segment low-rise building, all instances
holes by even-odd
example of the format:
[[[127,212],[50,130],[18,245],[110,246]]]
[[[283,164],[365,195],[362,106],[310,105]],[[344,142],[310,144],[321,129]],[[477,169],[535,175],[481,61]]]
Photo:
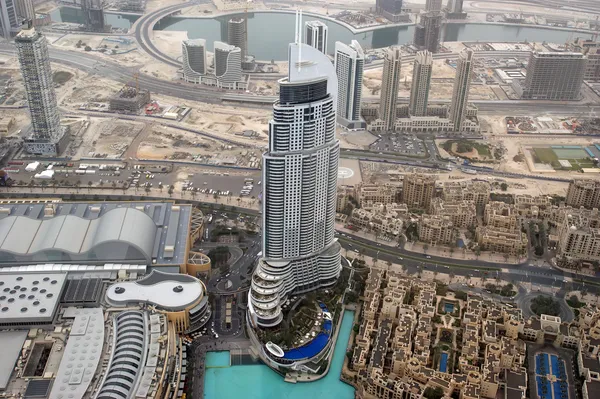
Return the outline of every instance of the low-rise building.
[[[397,202],[400,192],[400,187],[392,184],[363,184],[358,187],[357,191],[358,201],[361,207],[363,207],[368,203],[376,203],[387,204]]]
[[[455,181],[445,182],[442,191],[442,198],[447,202],[456,202],[465,200],[474,202],[476,206],[483,208],[488,203],[490,195],[490,187],[489,183],[481,181],[472,181]]]
[[[449,218],[435,215],[422,215],[420,221],[417,226],[417,230],[419,235],[419,240],[423,242],[430,243],[434,245],[441,244],[441,245],[450,244],[456,239],[455,228],[452,222]]]
[[[482,249],[497,252],[504,253],[515,256],[520,256],[526,254],[528,242],[527,235],[519,229],[512,229],[496,228],[484,226],[481,226],[476,229],[476,236],[478,244]]]
[[[465,200],[454,202],[446,202],[440,198],[434,198],[431,203],[430,212],[433,215],[441,216],[450,219],[455,227],[460,228],[465,228],[471,226],[476,226],[477,222],[477,211],[475,203],[473,201]]]

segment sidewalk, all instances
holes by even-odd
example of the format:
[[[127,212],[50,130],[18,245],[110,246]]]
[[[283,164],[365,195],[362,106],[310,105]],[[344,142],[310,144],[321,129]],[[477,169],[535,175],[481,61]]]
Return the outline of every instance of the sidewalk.
[[[434,246],[419,242],[415,243],[410,242],[405,244],[404,249],[416,253],[423,254],[425,253],[432,256],[444,257],[450,259],[472,260],[476,260],[483,262],[506,263],[519,264],[526,261],[528,258],[519,258],[515,256],[510,256],[506,259],[503,254],[488,252],[482,252],[478,257],[474,252],[464,248],[455,248],[454,252],[450,254],[450,247],[444,246]],[[425,245],[428,245],[427,251],[423,249]]]

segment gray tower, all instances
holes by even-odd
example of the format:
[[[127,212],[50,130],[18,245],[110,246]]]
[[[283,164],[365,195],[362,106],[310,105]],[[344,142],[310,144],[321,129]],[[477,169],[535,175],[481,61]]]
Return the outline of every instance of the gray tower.
[[[319,21],[307,21],[305,25],[305,43],[312,47],[313,47],[325,54],[327,54],[328,28],[325,24]]]
[[[425,10],[428,12],[440,12],[442,8],[442,0],[426,0],[426,5]]]
[[[280,95],[273,107],[273,118],[269,123],[269,149],[263,156],[263,254],[253,275],[248,300],[248,316],[254,326],[273,327],[283,320],[281,306],[289,296],[308,292],[335,284],[341,270],[341,248],[334,235],[339,155],[339,141],[335,138],[336,116],[337,78],[332,64],[328,57],[316,49],[301,43],[293,43],[289,49],[289,68],[288,77],[280,80]]]
[[[524,99],[555,100],[576,100],[580,99],[580,92],[583,81],[587,63],[587,57],[580,53],[546,52],[535,52],[531,54],[527,68],[527,74],[524,82],[514,82],[513,87],[516,93]]]
[[[10,39],[13,34],[17,33],[20,27],[19,20],[17,16],[16,7],[13,0],[0,0],[0,24],[1,32],[2,36],[6,39]]]
[[[206,42],[204,39],[194,39],[192,40],[186,40],[182,42],[182,50],[183,76],[185,81],[193,83],[201,83],[201,79],[207,72],[207,65]]]
[[[396,117],[396,108],[398,93],[398,87],[400,78],[401,64],[401,53],[399,48],[389,48],[385,55],[382,81],[381,86],[381,92],[379,117],[384,123],[384,130],[389,131],[394,130],[394,128]]]
[[[458,132],[463,130],[463,125],[466,115],[469,92],[472,76],[474,56],[473,49],[467,48],[460,53],[458,58],[451,105],[449,113],[449,117],[453,124],[454,131]]]
[[[413,116],[426,116],[427,112],[429,94],[433,63],[433,58],[431,53],[427,51],[417,52],[415,57],[410,98],[409,113]]]
[[[19,18],[26,20],[35,20],[35,13],[33,4],[32,0],[15,0],[16,11]]]
[[[365,123],[361,118],[361,103],[364,60],[365,56],[361,46],[357,41],[353,40],[349,46],[338,41],[335,45],[335,65],[338,82],[338,109],[337,119],[340,124],[349,129],[364,129]]]
[[[414,37],[414,45],[420,50],[426,50],[436,54],[439,51],[441,30],[442,26],[442,14],[438,12],[428,12],[421,15],[419,24],[415,26]]]
[[[53,82],[53,75],[51,70],[46,39],[32,28],[20,32],[16,37],[15,41],[31,117],[33,132],[31,136],[26,139],[25,147],[28,152],[41,155],[56,155],[59,151],[59,143],[64,136],[64,131],[60,124],[60,119]]]
[[[85,22],[86,29],[90,31],[97,32],[103,32],[106,30],[104,18],[104,12],[101,0],[81,0],[81,9],[83,13]]]
[[[238,17],[228,20],[228,43],[233,46],[240,48],[241,52],[241,56],[242,62],[247,55],[248,41],[247,23],[247,19]]]
[[[446,15],[448,19],[465,19],[467,16],[467,12],[466,14],[463,10],[463,0],[449,0],[447,8],[447,13]]]

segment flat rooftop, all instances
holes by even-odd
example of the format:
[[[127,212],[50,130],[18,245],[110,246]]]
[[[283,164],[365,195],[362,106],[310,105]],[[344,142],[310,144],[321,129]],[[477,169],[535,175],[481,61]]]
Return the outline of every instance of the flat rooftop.
[[[2,348],[2,356],[0,356],[0,390],[4,390],[7,386],[24,343],[27,337],[28,331],[26,330],[20,330],[18,331],[0,331],[0,345]]]
[[[110,262],[121,262],[133,264],[178,265],[186,262],[187,242],[192,209],[191,205],[177,205],[170,201],[146,201],[142,202],[65,202],[30,204],[0,204],[0,266],[55,262],[60,263],[81,263],[102,264]]]
[[[53,320],[66,279],[66,273],[34,273],[32,274],[0,274],[0,325],[11,325],[27,323],[49,323]]]

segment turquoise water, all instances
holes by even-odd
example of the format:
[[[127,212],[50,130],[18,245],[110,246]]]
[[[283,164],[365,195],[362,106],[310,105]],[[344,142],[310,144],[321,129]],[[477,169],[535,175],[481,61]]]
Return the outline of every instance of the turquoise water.
[[[439,371],[442,372],[446,372],[447,368],[448,353],[445,352],[441,354]]]
[[[205,366],[206,368],[215,367],[226,367],[230,366],[230,356],[229,351],[219,351],[215,352],[208,352],[206,356]]]
[[[347,344],[353,323],[354,311],[345,311],[335,348],[333,360],[328,375],[322,379],[314,382],[293,384],[285,382],[283,377],[264,365],[253,365],[233,366],[225,368],[208,368],[208,363],[205,376],[204,399],[267,399],[271,398],[284,399],[315,399],[319,398],[344,399],[354,399],[354,388],[344,383],[339,380],[346,352]],[[217,358],[207,355],[207,361],[213,361]]]
[[[62,7],[54,9],[50,12],[51,20],[54,22],[59,22],[83,24],[84,20],[83,12],[79,8],[67,7]],[[105,20],[105,23],[118,28],[129,29],[140,16],[134,15],[127,15],[108,13],[105,12],[104,16]]]
[[[450,303],[446,303],[445,302],[444,309],[446,313],[450,313],[454,312],[454,305]]]

